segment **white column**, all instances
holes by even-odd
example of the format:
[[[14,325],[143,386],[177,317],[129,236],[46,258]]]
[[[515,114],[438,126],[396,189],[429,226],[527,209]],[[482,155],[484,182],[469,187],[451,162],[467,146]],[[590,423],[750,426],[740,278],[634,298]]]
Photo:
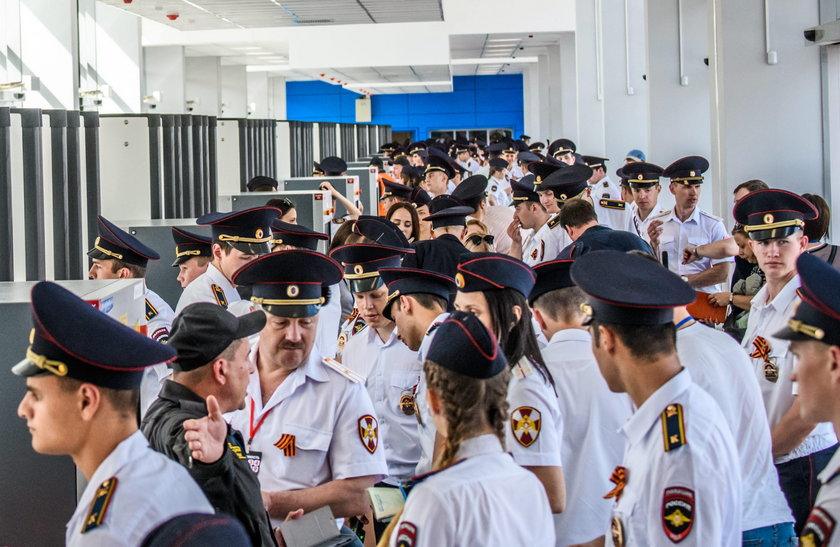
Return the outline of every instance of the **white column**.
[[[269,80],[267,72],[249,72],[247,75],[247,92],[248,114],[250,118],[268,118],[270,97],[269,92]]]
[[[541,88],[539,76],[539,66],[536,64],[530,64],[525,66],[523,73],[523,99],[524,121],[524,133],[532,137],[532,143],[541,139],[543,134],[542,127],[542,117],[540,109],[540,96]]]
[[[152,109],[148,104],[143,104],[143,111],[165,114],[181,114],[186,112],[185,107],[186,67],[183,46],[156,46],[143,48],[144,58],[144,92],[146,96],[159,95],[160,99]]]
[[[220,116],[225,117],[229,117],[242,118],[247,117],[247,79],[245,65],[229,65],[220,67],[221,99],[220,111]]]
[[[141,111],[142,95],[142,69],[141,24],[138,16],[100,2],[96,2],[96,56],[95,75],[99,90],[107,86],[108,92],[103,95],[99,111],[103,113],[136,113]]]
[[[285,120],[287,115],[286,110],[286,78],[280,76],[269,78],[269,117],[274,119]]]
[[[605,149],[603,42],[602,38],[603,28],[603,0],[584,0],[577,2],[575,44],[577,84],[577,122],[578,134],[575,140],[579,151],[596,151]]]
[[[215,116],[220,116],[221,94],[221,69],[219,57],[185,57],[185,75],[186,79],[185,92],[188,113]]]
[[[20,0],[20,25],[21,57],[24,75],[30,75],[38,78],[40,85],[39,90],[27,92],[24,107],[63,109],[78,109],[78,51],[76,22],[77,18],[77,0]]]

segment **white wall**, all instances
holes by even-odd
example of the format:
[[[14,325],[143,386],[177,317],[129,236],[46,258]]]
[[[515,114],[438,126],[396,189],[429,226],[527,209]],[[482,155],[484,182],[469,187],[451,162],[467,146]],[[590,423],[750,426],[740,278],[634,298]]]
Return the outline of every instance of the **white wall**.
[[[221,103],[218,114],[222,117],[231,117],[242,118],[247,117],[247,79],[244,65],[220,66],[220,83]]]
[[[97,62],[95,68],[99,86],[108,85],[111,92],[105,97],[99,111],[103,113],[136,113],[141,111],[142,93],[142,58],[140,18],[125,11],[104,4],[96,1],[96,44]]]
[[[185,113],[186,65],[183,46],[157,46],[143,48],[144,60],[144,86],[146,95],[151,95],[155,92],[160,92],[160,99],[155,109],[149,109],[147,105],[143,106],[143,111],[166,114]]]
[[[78,109],[78,55],[76,26],[77,16],[76,1],[34,0],[20,0],[20,13],[21,53],[24,75],[32,75],[40,78],[40,90],[27,93],[24,106],[36,108],[71,109]]]
[[[247,100],[249,112],[249,117],[256,118],[267,118],[269,115],[269,104],[270,100],[269,89],[269,76],[267,72],[249,72],[246,77],[247,83]],[[254,106],[253,110],[250,109]]]
[[[185,90],[185,101],[198,101],[193,104],[191,113],[214,116],[218,116],[220,111],[221,97],[220,57],[186,57],[185,62],[185,75],[186,79]]]
[[[283,77],[271,77],[269,80],[269,108],[268,117],[275,119],[282,120],[286,119],[286,79]]]

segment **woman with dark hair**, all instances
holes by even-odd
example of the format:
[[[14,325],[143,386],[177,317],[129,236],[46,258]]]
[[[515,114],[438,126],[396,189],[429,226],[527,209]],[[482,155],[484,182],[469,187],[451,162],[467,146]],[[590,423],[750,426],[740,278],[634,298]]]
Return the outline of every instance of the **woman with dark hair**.
[[[563,425],[553,379],[541,355],[526,297],[534,286],[535,276],[533,270],[521,261],[500,253],[472,253],[461,256],[456,277],[457,293],[455,299],[455,309],[474,313],[498,338],[512,372],[508,393],[510,407],[509,424],[507,428],[508,448],[516,462],[537,475],[545,488],[553,513],[561,513],[565,506],[565,484],[560,457]]]
[[[821,258],[836,268],[840,270],[840,262],[837,258],[839,247],[825,241],[830,226],[831,218],[830,208],[825,199],[818,195],[806,193],[801,196],[810,202],[818,211],[818,217],[812,220],[806,220],[803,231],[810,241],[806,252]]]
[[[419,241],[420,235],[420,220],[415,207],[411,202],[397,202],[390,207],[386,214],[386,219],[394,223],[403,233],[410,242],[414,242]]]
[[[428,402],[432,418],[443,439],[443,447],[435,463],[435,471],[415,480],[402,512],[394,517],[379,545],[401,546],[478,545],[509,545],[554,546],[555,538],[548,500],[539,482],[505,453],[508,407],[507,398],[509,371],[503,353],[491,331],[473,314],[456,311],[440,324],[424,363]]]
[[[267,201],[266,206],[276,208],[280,210],[282,214],[280,215],[279,219],[285,222],[293,224],[297,224],[297,215],[294,203],[289,198],[272,198]]]

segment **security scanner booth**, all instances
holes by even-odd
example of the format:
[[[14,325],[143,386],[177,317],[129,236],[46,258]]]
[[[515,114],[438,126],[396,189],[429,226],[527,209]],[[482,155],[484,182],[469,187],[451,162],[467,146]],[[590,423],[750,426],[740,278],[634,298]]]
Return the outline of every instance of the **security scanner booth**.
[[[365,214],[370,214],[374,215],[378,214],[378,210],[380,194],[380,189],[377,181],[378,175],[378,169],[375,167],[368,167],[365,163],[364,167],[348,167],[346,175],[358,177],[360,189],[360,200],[363,205],[363,210]]]
[[[183,290],[177,280],[179,269],[172,266],[176,258],[175,249],[171,228],[177,227],[196,234],[211,237],[210,226],[202,226],[196,225],[194,217],[188,219],[114,220],[115,224],[126,231],[157,252],[161,256],[160,260],[150,260],[147,266],[145,279],[148,287],[155,292],[174,309]]]
[[[217,189],[216,140],[216,117],[192,115],[120,114],[100,116],[100,175],[105,184],[101,185],[101,213],[110,220],[130,218],[193,218],[215,210]]]
[[[301,225],[330,236],[335,231],[332,227],[333,214],[335,210],[333,201],[329,192],[325,190],[299,190],[295,191],[267,192],[252,192],[227,195],[219,195],[218,200],[221,211],[233,211],[265,206],[270,199],[288,199],[294,205],[297,215],[297,224]],[[318,251],[326,252],[328,241],[320,241]]]
[[[330,182],[335,189],[358,207],[361,203],[362,196],[358,176],[340,176],[338,177],[312,177],[290,178],[278,181],[280,190],[285,191],[318,190],[322,182]],[[336,201],[333,207],[333,223],[338,225],[348,213],[346,209],[341,203]],[[367,206],[364,212],[368,212]]]
[[[88,233],[95,228],[96,215],[99,211],[98,154],[96,148],[98,125],[96,115],[77,111],[0,108],[0,159],[0,191],[0,249],[3,259],[0,263],[0,281],[19,281],[47,279],[80,279],[86,274],[87,266],[84,256]],[[92,215],[94,223],[89,222]]]
[[[217,122],[215,143],[217,156],[218,179],[221,185],[216,193],[246,192],[248,181],[258,175],[276,178],[278,170],[277,163],[277,121],[269,119],[227,118],[219,118]]]
[[[4,499],[0,513],[0,545],[64,545],[65,525],[74,512],[76,504],[86,485],[84,478],[76,469],[70,457],[37,454],[31,447],[31,437],[25,420],[18,417],[17,408],[26,392],[26,380],[10,374],[10,368],[25,357],[33,325],[29,293],[36,282],[0,282],[0,312],[4,319],[0,325],[0,338],[5,356],[4,373],[0,382],[0,425],[5,439],[0,448],[0,482],[3,486]],[[145,332],[144,295],[142,280],[133,279],[81,281],[57,281],[63,286],[113,318]]]

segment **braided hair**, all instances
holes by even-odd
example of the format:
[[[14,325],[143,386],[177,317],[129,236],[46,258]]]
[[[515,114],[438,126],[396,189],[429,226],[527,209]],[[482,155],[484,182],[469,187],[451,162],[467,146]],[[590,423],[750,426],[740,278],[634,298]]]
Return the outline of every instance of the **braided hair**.
[[[485,379],[472,378],[450,370],[432,361],[427,360],[424,365],[428,389],[434,391],[439,397],[442,407],[442,414],[447,424],[447,432],[443,448],[435,464],[436,469],[444,468],[456,462],[461,443],[474,435],[475,431],[489,425],[504,448],[505,444],[505,428],[508,417],[507,391],[509,380],[509,370],[507,369],[491,378]]]

